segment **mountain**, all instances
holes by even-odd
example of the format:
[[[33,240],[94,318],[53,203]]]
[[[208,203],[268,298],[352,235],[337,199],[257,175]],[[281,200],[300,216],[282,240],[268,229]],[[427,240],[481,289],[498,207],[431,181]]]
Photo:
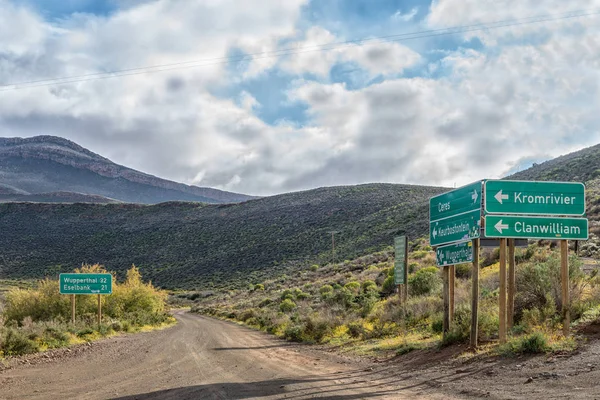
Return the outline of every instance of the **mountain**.
[[[372,253],[392,245],[394,236],[406,233],[412,241],[428,236],[428,198],[449,189],[421,186],[384,184],[363,185],[323,188],[251,200],[236,204],[214,204],[171,202],[153,205],[131,204],[50,204],[12,203],[0,204],[0,278],[20,278],[50,276],[69,271],[83,263],[102,263],[120,275],[133,264],[139,266],[144,275],[162,287],[179,288],[239,287],[243,283],[286,274],[299,274],[313,263],[326,264],[332,259],[331,231],[335,231],[335,254],[338,261]],[[590,254],[600,247],[600,182],[595,171],[600,170],[600,146],[594,146],[535,166],[510,177],[514,179],[584,181],[587,187],[587,214],[591,224]],[[0,187],[0,193],[24,194],[13,184]]]
[[[5,201],[65,201],[73,200],[91,202],[112,202],[117,201],[135,203],[153,204],[168,201],[189,201],[213,203],[229,203],[250,200],[252,196],[187,185],[166,180],[119,165],[68,140],[53,136],[38,136],[29,138],[0,138],[0,202]]]
[[[0,257],[0,278],[54,276],[59,273],[69,271],[83,263],[101,263],[121,274],[134,263],[140,268],[144,276],[163,287],[203,287],[237,285],[250,277],[270,276],[274,274],[293,273],[314,263],[328,263],[332,256],[331,230],[336,230],[336,259],[341,260],[383,249],[391,245],[396,234],[407,234],[411,238],[424,237],[428,228],[428,198],[447,189],[420,186],[381,184],[324,188],[257,199],[235,204],[219,205],[175,202],[152,205],[126,204],[47,204],[13,203],[0,204],[0,232],[11,232],[2,235]]]

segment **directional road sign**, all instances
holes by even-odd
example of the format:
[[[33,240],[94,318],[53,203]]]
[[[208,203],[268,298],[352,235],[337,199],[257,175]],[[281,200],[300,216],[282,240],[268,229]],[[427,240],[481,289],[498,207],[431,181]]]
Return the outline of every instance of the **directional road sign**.
[[[480,237],[481,216],[481,211],[478,207],[476,210],[470,211],[436,221],[430,223],[430,245],[435,246],[450,243],[474,239]]]
[[[446,193],[430,198],[430,222],[446,218],[481,208],[481,203],[482,183],[478,181]]]
[[[464,242],[452,244],[445,246],[436,247],[437,266],[446,266],[472,262],[473,260],[473,250],[472,241]]]
[[[588,240],[588,221],[586,218],[548,217],[535,217],[519,216],[497,215],[487,215],[485,218],[485,237],[511,238],[552,239],[571,240]]]
[[[73,273],[64,273],[59,275],[60,293],[63,294],[112,294],[112,275],[107,273],[95,274]]]
[[[487,180],[485,184],[485,213],[496,214],[554,215],[563,215],[580,216],[585,214],[585,187],[582,183],[562,182],[507,181],[501,180]]]
[[[395,238],[395,261],[394,270],[395,284],[398,285],[405,284],[407,279],[407,270],[406,266],[407,262],[407,252],[408,248],[407,243],[408,240],[406,236],[399,236]]]

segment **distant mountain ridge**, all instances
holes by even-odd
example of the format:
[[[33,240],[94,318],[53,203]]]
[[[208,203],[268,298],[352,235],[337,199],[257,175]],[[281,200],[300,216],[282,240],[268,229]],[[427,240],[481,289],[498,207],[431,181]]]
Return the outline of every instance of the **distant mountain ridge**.
[[[212,203],[228,203],[245,201],[255,197],[215,189],[187,185],[156,177],[115,163],[69,140],[54,136],[37,136],[28,138],[0,138],[0,194],[11,190],[22,195],[41,194],[56,192],[70,192],[87,195],[99,196],[124,202],[152,204],[167,201],[196,201]],[[0,201],[10,201],[9,193],[4,193]]]

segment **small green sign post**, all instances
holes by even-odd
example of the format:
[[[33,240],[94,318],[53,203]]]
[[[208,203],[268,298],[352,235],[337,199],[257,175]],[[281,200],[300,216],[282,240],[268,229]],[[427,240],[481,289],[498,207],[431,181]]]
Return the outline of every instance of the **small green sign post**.
[[[581,216],[585,214],[585,187],[583,183],[563,182],[510,181],[498,180],[487,180],[485,184],[485,199],[484,204],[485,212],[489,214],[513,214],[536,215],[550,215]]]
[[[430,222],[454,216],[465,213],[469,211],[477,210],[481,209],[481,203],[482,183],[479,181],[431,198],[430,199]]]
[[[59,275],[60,293],[63,294],[76,294],[80,295],[101,294],[112,294],[112,275],[107,273],[97,274],[71,273],[64,273]]]
[[[480,237],[481,219],[481,210],[478,208],[475,210],[436,221],[430,223],[430,245],[435,246],[456,242],[470,240]]]
[[[588,220],[584,218],[552,217],[539,217],[506,215],[487,215],[485,218],[485,237],[510,238],[547,239],[562,240],[588,240]]]
[[[408,240],[406,236],[399,236],[394,238],[395,248],[394,280],[396,285],[402,285],[406,284],[407,278],[407,272],[406,263],[407,265]]]
[[[108,273],[64,273],[59,275],[59,290],[60,294],[70,294],[72,307],[72,323],[75,323],[75,301],[76,295],[91,295],[96,294],[98,303],[98,324],[100,327],[102,316],[101,299],[101,295],[107,295],[112,293],[112,275]]]
[[[472,241],[457,243],[444,246],[440,246],[436,248],[436,257],[438,266],[447,266],[465,263],[471,263],[473,260],[473,254],[474,254]]]

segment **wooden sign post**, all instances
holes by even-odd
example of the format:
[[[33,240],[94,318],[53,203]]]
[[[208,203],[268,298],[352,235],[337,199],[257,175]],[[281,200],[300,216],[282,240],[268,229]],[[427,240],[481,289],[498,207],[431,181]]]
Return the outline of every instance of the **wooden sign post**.
[[[514,305],[516,288],[515,285],[516,276],[515,265],[515,239],[508,239],[508,283],[507,306],[507,327],[509,330],[513,328],[514,320]]]
[[[449,266],[444,266],[443,269],[443,332],[444,338],[449,331],[450,323],[450,307],[449,284]]]
[[[506,285],[507,281],[506,266],[506,257],[507,239],[503,238],[500,241],[500,250],[499,261],[500,263],[499,274],[499,339],[500,343],[506,343],[507,337],[506,320],[506,308],[507,304],[506,299]]]
[[[73,325],[75,322],[76,305],[75,294],[72,294],[71,297],[71,304],[72,310],[71,321]]]
[[[100,328],[102,317],[102,312],[101,299],[101,295],[99,294],[97,295],[98,311],[98,327]]]
[[[570,333],[570,305],[569,282],[568,250],[568,240],[560,240],[561,260],[561,275],[562,297],[562,306],[563,328],[563,333],[565,337],[568,337]]]
[[[449,285],[448,283],[449,289],[449,320],[451,324],[454,320],[455,304],[455,265],[450,265],[448,273],[449,273]]]
[[[478,341],[478,314],[479,292],[479,255],[480,239],[474,239],[472,242],[474,254],[473,253],[472,272],[472,283],[471,322],[470,345],[473,350],[477,349]]]
[[[398,288],[399,301],[403,304],[405,304],[407,300],[407,291],[408,269],[407,265],[408,263],[408,238],[405,236],[399,236],[394,239],[395,254],[394,267],[394,281]]]

